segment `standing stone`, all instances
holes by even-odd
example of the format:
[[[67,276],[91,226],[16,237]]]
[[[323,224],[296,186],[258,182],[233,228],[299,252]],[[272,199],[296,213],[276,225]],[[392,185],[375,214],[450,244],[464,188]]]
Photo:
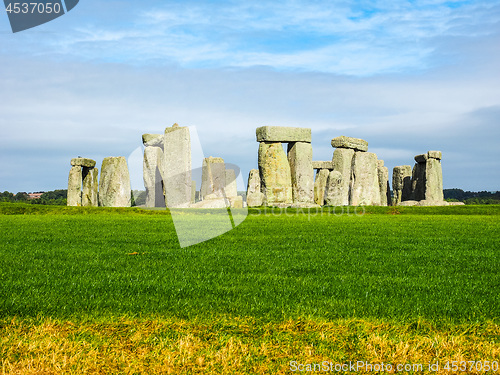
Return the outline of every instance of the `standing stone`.
[[[191,147],[189,127],[179,127],[176,123],[170,128],[166,128],[164,136],[164,182],[166,198],[166,204],[168,208],[183,207],[189,207],[191,200],[192,179],[191,174]]]
[[[426,162],[425,194],[425,200],[427,201],[440,202],[444,201],[443,188],[442,172],[442,168],[440,160],[435,158],[429,158]]]
[[[348,137],[344,136],[340,136],[333,139],[332,139],[331,143],[332,147],[337,148],[342,148],[353,149],[351,150],[366,152],[368,149],[368,142],[364,140],[356,138]]]
[[[105,157],[102,163],[101,170],[101,175],[99,181],[99,205],[107,207],[131,207],[131,189],[129,171],[125,157]]]
[[[406,165],[402,166],[397,166],[393,168],[393,176],[392,180],[393,194],[393,206],[397,205],[402,202],[412,199],[412,188],[411,181],[412,171],[410,165]]]
[[[165,198],[162,174],[163,174],[163,166],[164,158],[162,149],[160,147],[152,146],[147,146],[144,151],[143,168],[143,174],[144,184],[146,191],[146,200],[145,207],[165,207]]]
[[[300,203],[313,204],[314,200],[314,170],[312,164],[313,149],[311,143],[299,142],[293,142],[288,144],[288,161],[290,166],[292,186],[293,203]]]
[[[247,188],[247,194],[246,198],[248,207],[255,207],[262,206],[264,202],[264,195],[261,191],[261,182],[259,172],[260,171],[256,169],[252,169],[249,173]]]
[[[258,156],[259,171],[261,178],[261,189],[264,194],[267,205],[280,205],[292,203],[292,194],[291,173],[289,164],[281,143],[273,143],[261,142],[259,146],[259,158]]]
[[[329,172],[326,189],[326,195],[325,199],[326,205],[331,206],[337,206],[341,205],[342,181],[342,174],[338,171],[333,170]]]
[[[209,158],[204,158],[202,168],[201,197],[202,200],[208,196],[212,199],[216,197],[219,198],[224,198],[224,192],[226,185],[226,173],[225,164],[223,159],[219,157],[207,157]]]
[[[226,169],[225,174],[225,193],[226,197],[237,197],[238,195],[236,177],[235,171],[232,169]]]
[[[314,187],[314,202],[322,207],[324,204],[326,187],[329,174],[329,170],[327,169],[320,169],[322,170],[318,170]]]
[[[389,176],[388,168],[384,166],[384,160],[378,160],[377,170],[378,172],[378,181],[380,193],[380,204],[385,207],[391,203],[390,197]]]
[[[334,150],[332,161],[334,170],[340,172],[342,179],[339,195],[338,201],[338,205],[348,206],[350,203],[350,185],[352,164],[355,151],[351,149],[339,148]]]
[[[351,199],[350,204],[354,206],[365,205],[380,205],[380,193],[378,181],[377,160],[376,154],[367,152],[356,152],[353,159],[353,163],[351,183]]]
[[[425,181],[426,173],[426,161],[420,163],[418,162],[414,165],[412,173],[411,183],[412,189],[411,196],[411,200],[418,201],[425,200],[425,195],[426,185]]]
[[[82,200],[82,206],[87,206],[98,207],[98,168],[93,168],[83,167]]]
[[[82,188],[82,166],[72,166],[69,173],[68,183],[67,202],[67,206],[81,206],[82,204],[81,194]]]

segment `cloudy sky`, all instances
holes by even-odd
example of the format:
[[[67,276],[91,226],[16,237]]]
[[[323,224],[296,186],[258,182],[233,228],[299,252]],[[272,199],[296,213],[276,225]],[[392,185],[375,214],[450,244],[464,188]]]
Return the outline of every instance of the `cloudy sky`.
[[[471,190],[500,190],[500,0],[447,1],[435,0],[409,1],[383,0],[341,1],[304,0],[270,1],[111,1],[82,0],[71,12],[51,22],[13,35],[4,9],[0,13],[0,191],[43,191],[66,188],[70,158],[82,155],[100,161],[107,156],[129,156],[140,147],[142,133],[159,132],[176,122],[183,126],[195,126],[205,155],[223,157],[226,161],[240,166],[244,175],[257,166],[256,127],[267,125],[311,127],[313,136],[314,160],[329,160],[332,156],[331,138],[341,135],[363,138],[391,170],[395,165],[414,164],[413,156],[431,150],[443,150],[444,187]]]

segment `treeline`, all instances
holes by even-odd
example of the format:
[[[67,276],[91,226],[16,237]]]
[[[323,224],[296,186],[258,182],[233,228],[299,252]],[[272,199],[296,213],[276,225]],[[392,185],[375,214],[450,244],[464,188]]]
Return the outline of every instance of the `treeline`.
[[[0,202],[17,202],[34,204],[51,205],[67,205],[67,190],[53,190],[55,191],[44,192],[40,198],[34,199],[30,199],[28,193],[24,192],[20,192],[16,194],[6,191],[0,194]]]
[[[465,191],[461,189],[444,189],[444,196],[445,200],[450,201],[460,201],[466,204],[474,205],[481,204],[500,204],[500,191],[493,192],[483,191],[477,192]]]

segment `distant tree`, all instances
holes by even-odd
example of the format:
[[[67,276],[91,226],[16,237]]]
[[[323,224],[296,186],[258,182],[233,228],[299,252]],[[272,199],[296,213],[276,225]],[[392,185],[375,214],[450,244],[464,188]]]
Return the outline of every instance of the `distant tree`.
[[[29,198],[28,194],[25,192],[18,192],[14,197],[15,201],[27,201]]]

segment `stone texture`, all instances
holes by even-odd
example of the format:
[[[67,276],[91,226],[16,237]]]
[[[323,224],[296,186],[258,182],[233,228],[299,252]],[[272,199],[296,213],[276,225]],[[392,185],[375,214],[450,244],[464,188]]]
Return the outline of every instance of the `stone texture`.
[[[421,155],[416,155],[414,158],[417,163],[425,163],[428,158],[428,154],[419,154]]]
[[[129,171],[125,157],[105,157],[102,163],[101,170],[101,175],[99,181],[99,202],[100,206],[111,207],[131,207],[131,191]]]
[[[448,202],[448,205],[451,206],[458,206],[465,205],[465,203],[463,202]]]
[[[82,206],[87,206],[98,207],[98,168],[93,168],[83,167],[83,171],[82,175],[83,179],[82,188]]]
[[[448,206],[449,204],[448,202],[441,200],[420,200],[417,205],[420,206]]]
[[[413,168],[411,181],[412,187],[411,199],[416,201],[425,200],[425,188],[426,166],[426,162],[421,163],[416,163]]]
[[[390,205],[391,201],[390,193],[389,178],[389,173],[388,168],[384,166],[383,160],[379,160],[377,167],[378,176],[378,180],[380,195],[380,205],[385,206]]]
[[[264,203],[264,199],[265,197],[263,193],[259,192],[252,192],[254,193],[247,194],[247,206],[250,207],[258,207],[263,205]]]
[[[238,195],[236,177],[235,171],[232,169],[226,169],[225,174],[225,191],[226,197],[230,198],[237,197]]]
[[[331,161],[313,161],[312,163],[313,169],[324,169],[333,170],[334,168],[333,162]]]
[[[225,164],[223,159],[219,157],[207,157],[209,158],[204,158],[202,168],[201,197],[203,201],[207,196],[213,194],[218,198],[224,198],[225,194],[226,180],[226,173]]]
[[[148,147],[149,146],[155,147],[159,147],[163,149],[164,138],[164,134],[142,134],[142,139],[144,146]]]
[[[292,193],[293,203],[313,203],[314,199],[314,170],[312,164],[313,149],[311,143],[297,142],[288,143],[288,151],[287,155],[291,173]]]
[[[233,208],[243,208],[243,197],[241,196],[231,196],[226,198],[230,201],[230,207]]]
[[[432,158],[434,159],[441,160],[442,158],[442,152],[440,151],[428,151],[427,156],[428,154],[428,158]]]
[[[327,184],[329,173],[330,173],[328,169],[322,169],[317,171],[316,178],[314,186],[314,202],[319,205],[322,206],[324,205],[325,197],[326,186]]]
[[[397,206],[417,206],[419,202],[414,200],[409,200],[405,201],[402,202],[398,203],[397,202]]]
[[[161,147],[149,146],[144,149],[143,168],[143,174],[144,184],[146,191],[146,200],[145,207],[165,207],[165,195],[163,183],[164,157]]]
[[[287,157],[284,151],[281,143],[273,143],[261,142],[259,146],[259,155],[258,159],[259,171],[261,179],[261,189],[265,196],[265,201],[267,205],[288,204],[292,204],[292,189],[290,168]]]
[[[340,197],[337,205],[342,205],[346,206],[350,204],[350,190],[351,172],[353,159],[355,152],[353,149],[338,148],[334,150],[332,161],[334,166],[334,170],[340,172],[342,176],[342,184],[340,188]]]
[[[331,143],[332,147],[337,148],[344,148],[351,149],[357,151],[361,151],[366,152],[368,149],[368,142],[364,140],[356,138],[348,137],[344,136],[340,136],[333,139],[332,139]]]
[[[165,129],[164,140],[164,183],[167,207],[172,208],[176,208],[189,207],[191,200],[192,179],[191,166],[191,147],[189,127],[180,127],[175,123],[173,127]]]
[[[77,157],[79,158],[75,158],[71,159],[71,165],[74,166],[87,167],[91,168],[95,167],[96,163],[97,162],[93,160],[88,158],[83,158]]]
[[[209,198],[191,205],[191,208],[227,208],[231,205],[230,204],[228,200],[224,198],[213,196]]]
[[[392,180],[393,194],[394,198],[392,204],[397,205],[401,202],[409,200],[412,198],[412,181],[411,183],[412,175],[411,165],[405,165],[403,166],[398,166],[394,167]]]
[[[338,206],[342,205],[341,192],[342,194],[342,174],[338,171],[333,170],[329,172],[327,181],[325,203],[329,206]]]
[[[274,143],[281,142],[279,143],[292,142],[302,142],[311,143],[311,129],[309,128],[288,127],[270,126],[264,126],[256,129],[257,142],[270,142]]]
[[[258,169],[251,169],[249,173],[247,188],[247,196],[250,194],[257,192],[261,192],[261,182],[260,178],[259,171]]]
[[[69,173],[68,183],[67,202],[67,206],[81,206],[82,202],[81,198],[82,184],[82,166],[72,166]]]
[[[433,158],[429,158],[426,162],[425,190],[425,200],[434,201],[443,201],[444,199],[443,189],[442,170],[441,164],[440,160]]]
[[[350,204],[354,206],[365,205],[380,205],[380,191],[378,182],[377,161],[377,157],[375,153],[361,152],[356,152],[354,156],[353,161],[351,184],[351,195]]]

